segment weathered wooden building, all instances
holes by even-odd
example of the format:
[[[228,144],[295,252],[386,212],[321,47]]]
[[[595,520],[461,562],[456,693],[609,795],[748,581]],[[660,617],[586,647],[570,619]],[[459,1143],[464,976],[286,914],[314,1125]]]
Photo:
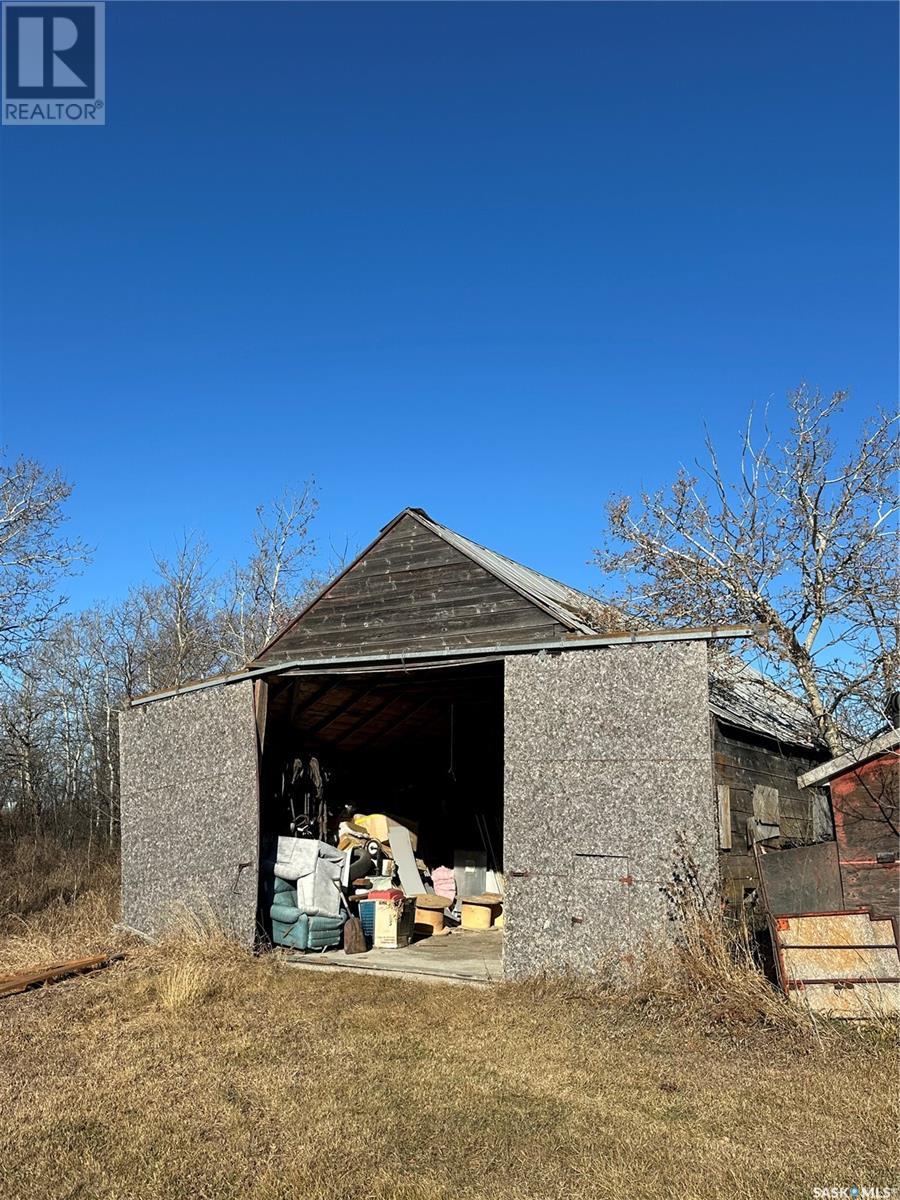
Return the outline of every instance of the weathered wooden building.
[[[803,792],[828,787],[833,818],[843,907],[850,909],[864,907],[870,909],[875,917],[900,922],[900,729],[887,730],[848,753],[804,773],[797,781]]]
[[[320,777],[316,802],[330,811],[390,811],[416,821],[422,858],[444,864],[461,851],[482,851],[505,880],[504,972],[510,977],[565,966],[589,970],[606,952],[626,953],[666,926],[665,890],[678,852],[690,855],[705,880],[715,879],[718,857],[731,861],[724,877],[739,896],[755,880],[748,848],[754,839],[812,839],[823,833],[813,801],[797,792],[796,774],[824,757],[781,692],[755,673],[707,654],[712,639],[741,637],[747,630],[616,631],[615,615],[592,598],[464,538],[417,509],[406,509],[241,672],[135,700],[121,720],[123,923],[151,935],[161,930],[175,902],[212,904],[237,936],[249,943],[258,929],[258,881],[261,847],[296,824],[295,764],[315,760]]]
[[[833,838],[833,825],[826,793],[801,787],[797,777],[823,761],[828,753],[816,732],[809,714],[800,701],[739,660],[711,655],[710,685],[713,760],[719,810],[719,864],[724,895],[737,906],[760,885],[754,848],[761,843],[775,849],[822,842]]]
[[[804,792],[829,793],[835,833],[834,840],[786,849],[761,848],[758,857],[764,906],[767,913],[779,979],[787,994],[801,1005],[829,1015],[856,1017],[900,1012],[900,729],[890,729],[843,755],[803,773],[797,783]]]

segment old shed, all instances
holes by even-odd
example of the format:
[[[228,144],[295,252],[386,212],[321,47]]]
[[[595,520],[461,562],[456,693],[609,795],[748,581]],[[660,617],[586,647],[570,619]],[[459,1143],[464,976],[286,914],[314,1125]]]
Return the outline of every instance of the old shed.
[[[510,978],[560,966],[589,971],[604,954],[627,954],[667,928],[665,895],[676,853],[689,854],[706,880],[715,878],[718,853],[732,851],[737,803],[726,809],[716,765],[723,752],[716,724],[754,749],[752,788],[769,786],[764,816],[777,811],[778,779],[792,777],[778,729],[759,730],[745,712],[753,684],[729,679],[711,696],[708,642],[746,629],[616,632],[613,614],[592,598],[471,541],[416,509],[406,509],[241,672],[135,700],[121,719],[123,923],[152,936],[164,927],[176,903],[211,905],[236,936],[248,943],[267,927],[260,903],[261,869],[278,837],[307,828],[333,841],[341,814],[387,812],[416,830],[422,870],[461,867],[504,885],[503,971]],[[782,817],[813,837],[813,817],[794,811],[792,790]],[[815,748],[801,745],[799,759],[805,767],[822,757]]]
[[[851,751],[802,774],[797,784],[808,793],[828,787],[834,822],[834,840],[790,849],[758,848],[757,856],[779,978],[788,995],[798,1004],[832,1016],[855,1017],[900,1012],[900,753],[900,729],[888,729]]]
[[[883,732],[852,751],[803,774],[797,782],[804,790],[828,787],[833,812],[840,890],[844,908],[866,907],[874,916],[900,922],[900,730],[894,728]]]

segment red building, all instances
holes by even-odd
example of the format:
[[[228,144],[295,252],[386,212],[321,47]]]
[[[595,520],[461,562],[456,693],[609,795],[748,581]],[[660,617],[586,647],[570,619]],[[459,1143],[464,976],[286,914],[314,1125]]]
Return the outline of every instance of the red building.
[[[885,917],[897,923],[900,912],[900,751],[900,730],[894,728],[878,736],[859,749],[812,769],[798,778],[800,787],[829,785],[844,909],[869,908],[873,917]]]
[[[900,1012],[900,730],[892,728],[855,750],[808,771],[797,778],[800,789],[829,788],[835,839],[787,850],[757,848],[764,905],[767,911],[779,981],[792,1001],[828,1016],[859,1017]]]

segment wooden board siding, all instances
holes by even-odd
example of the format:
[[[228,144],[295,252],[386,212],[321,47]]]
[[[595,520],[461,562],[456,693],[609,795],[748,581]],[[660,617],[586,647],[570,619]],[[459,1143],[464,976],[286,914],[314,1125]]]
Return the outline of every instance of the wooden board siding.
[[[848,770],[831,780],[831,792],[845,901],[848,907],[869,906],[876,915],[896,917],[900,911],[900,864],[897,860],[900,831],[900,757],[892,752]]]
[[[766,843],[774,847],[792,843],[816,841],[813,811],[814,789],[798,789],[797,776],[819,762],[824,757],[781,745],[746,731],[738,731],[714,718],[713,744],[715,785],[729,787],[730,827],[731,848],[719,851],[720,874],[726,898],[740,904],[745,888],[756,888],[759,882],[752,847],[747,838],[747,821],[754,817],[754,788],[769,787],[777,790],[780,837]]]
[[[865,907],[871,909],[874,916],[897,917],[900,910],[900,863],[855,864],[841,861],[841,874],[845,904],[849,908]]]
[[[284,662],[294,659],[451,649],[513,642],[527,644],[571,637],[560,623],[408,515],[389,531],[260,657],[259,663]]]

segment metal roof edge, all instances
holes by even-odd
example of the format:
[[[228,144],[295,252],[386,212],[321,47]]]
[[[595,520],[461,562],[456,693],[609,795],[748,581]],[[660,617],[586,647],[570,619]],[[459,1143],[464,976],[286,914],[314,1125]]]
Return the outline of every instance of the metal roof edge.
[[[886,730],[870,739],[861,746],[829,761],[799,776],[797,780],[798,787],[802,788],[809,787],[828,780],[847,769],[900,746],[900,729],[895,728]]]
[[[755,630],[747,626],[713,626],[692,629],[635,631],[595,637],[580,637],[565,641],[448,648],[444,650],[414,651],[396,654],[345,655],[329,658],[288,660],[238,672],[189,683],[136,697],[129,701],[128,708],[140,707],[153,702],[215,687],[262,678],[297,668],[324,669],[330,666],[351,666],[355,664],[378,663],[402,665],[406,662],[423,660],[448,661],[479,655],[502,655],[579,650],[637,644],[682,641],[704,641],[752,636]]]

